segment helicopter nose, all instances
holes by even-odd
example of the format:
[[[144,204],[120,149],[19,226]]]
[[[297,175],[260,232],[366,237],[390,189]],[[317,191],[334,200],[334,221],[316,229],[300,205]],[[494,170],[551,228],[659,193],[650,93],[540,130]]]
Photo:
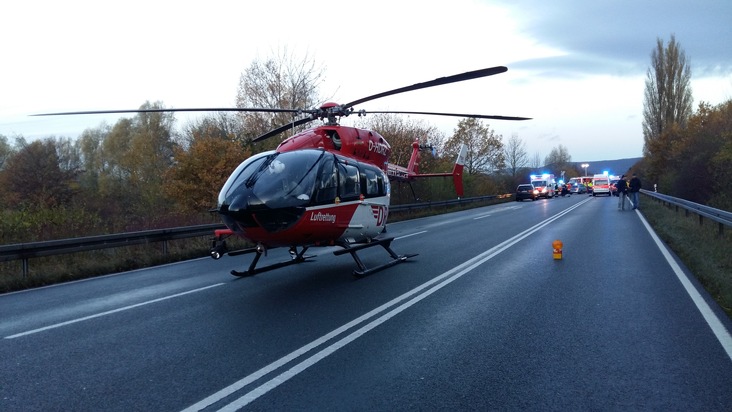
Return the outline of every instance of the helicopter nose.
[[[255,207],[263,205],[263,202],[256,196],[250,193],[239,193],[224,201],[220,208],[226,207],[228,211],[233,213],[245,211]]]
[[[255,196],[247,196],[247,194],[241,193],[224,200],[218,207],[218,212],[225,224],[234,231],[241,234],[243,229],[244,228],[256,226],[250,206],[250,198]]]
[[[246,196],[240,194],[235,196],[231,199],[227,199],[222,206],[226,206],[227,211],[232,212],[238,212],[246,209],[247,204],[246,200]]]

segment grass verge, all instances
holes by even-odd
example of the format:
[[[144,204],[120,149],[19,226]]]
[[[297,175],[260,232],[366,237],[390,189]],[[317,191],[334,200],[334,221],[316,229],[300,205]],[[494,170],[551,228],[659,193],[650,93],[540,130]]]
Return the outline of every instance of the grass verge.
[[[644,216],[659,236],[674,252],[724,310],[732,319],[732,252],[732,228],[726,227],[720,236],[718,223],[708,219],[703,219],[701,223],[698,215],[691,213],[687,216],[683,208],[677,211],[675,207],[666,205],[650,197],[644,196],[641,209]]]

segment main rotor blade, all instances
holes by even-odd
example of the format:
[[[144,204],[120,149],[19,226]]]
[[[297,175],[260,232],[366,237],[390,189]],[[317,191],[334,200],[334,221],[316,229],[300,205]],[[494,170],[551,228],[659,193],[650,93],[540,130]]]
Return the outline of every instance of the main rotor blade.
[[[508,70],[504,65],[495,67],[466,72],[461,74],[438,78],[437,79],[408,86],[377,94],[354,101],[343,106],[347,108],[372,100],[401,93],[452,83],[464,81],[493,75],[502,73]]]
[[[177,112],[259,112],[282,113],[299,113],[303,110],[295,109],[263,108],[176,108],[170,108],[166,109],[162,108],[155,108],[151,109],[136,109],[114,110],[83,111],[33,114],[30,116],[49,116],[72,115],[108,114],[137,113],[154,113]]]
[[[485,119],[510,120],[520,121],[525,120],[530,120],[533,118],[521,117],[509,116],[491,115],[469,114],[450,113],[428,112],[404,111],[359,111],[358,114],[404,114],[427,115],[433,115],[446,116],[461,117]]]
[[[252,140],[252,142],[259,142],[283,132],[314,120],[310,117],[306,117],[293,122],[270,131]]]

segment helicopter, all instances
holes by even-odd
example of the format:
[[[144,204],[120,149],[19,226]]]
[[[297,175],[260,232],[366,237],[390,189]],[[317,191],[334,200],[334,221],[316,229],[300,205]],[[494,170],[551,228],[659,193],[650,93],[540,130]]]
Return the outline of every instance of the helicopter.
[[[297,133],[285,139],[273,150],[255,154],[243,161],[232,173],[219,192],[216,210],[227,228],[214,231],[209,255],[216,260],[227,255],[256,254],[246,271],[231,270],[232,275],[244,277],[302,262],[313,257],[305,253],[311,247],[338,246],[335,255],[350,254],[358,267],[352,273],[357,277],[362,277],[406,261],[418,254],[397,254],[390,248],[394,237],[385,235],[391,194],[390,181],[410,181],[423,177],[452,176],[458,197],[463,197],[462,174],[466,153],[465,145],[461,149],[451,173],[419,174],[419,151],[426,148],[415,141],[409,165],[404,167],[389,163],[391,147],[385,138],[375,131],[340,125],[340,118],[355,114],[401,114],[432,115],[505,120],[530,120],[524,117],[409,111],[355,111],[354,106],[376,99],[410,91],[494,75],[508,71],[503,65],[440,78],[368,96],[343,105],[329,101],[314,109],[248,108],[220,108],[111,110],[39,114],[39,116],[114,113],[213,111],[292,113],[300,118],[255,138],[252,142],[259,142],[299,126],[318,120],[324,123]],[[368,268],[356,253],[361,250],[381,245],[391,259],[375,267]],[[290,260],[261,267],[256,266],[270,248],[289,247]],[[229,251],[226,241],[231,236],[244,238],[256,246]]]

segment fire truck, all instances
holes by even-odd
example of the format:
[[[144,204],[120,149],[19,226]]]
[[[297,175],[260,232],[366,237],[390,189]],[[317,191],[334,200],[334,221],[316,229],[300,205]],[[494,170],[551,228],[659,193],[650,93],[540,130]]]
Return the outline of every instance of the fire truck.
[[[534,188],[539,191],[539,197],[550,198],[555,197],[556,193],[555,194],[556,183],[555,178],[553,174],[543,174],[541,175],[531,175],[531,183]]]

